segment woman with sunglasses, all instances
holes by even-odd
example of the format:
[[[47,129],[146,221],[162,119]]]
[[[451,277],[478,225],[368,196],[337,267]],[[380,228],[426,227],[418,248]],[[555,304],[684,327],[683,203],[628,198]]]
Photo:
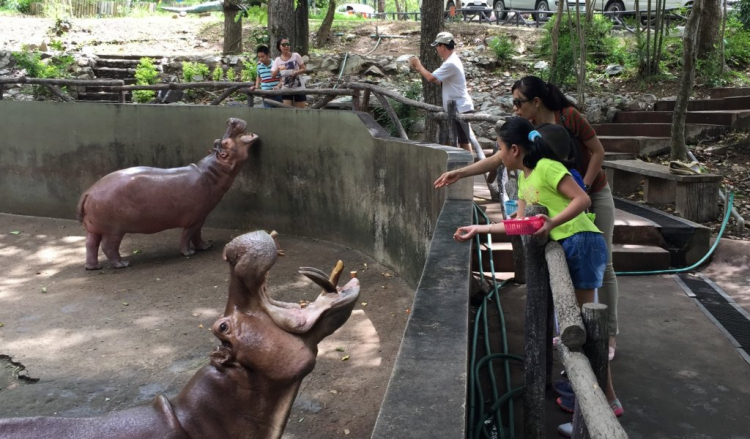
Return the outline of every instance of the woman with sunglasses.
[[[272,72],[272,78],[281,77],[281,90],[302,89],[303,87],[299,76],[307,71],[304,62],[301,56],[297,53],[291,51],[291,45],[288,38],[282,37],[277,40],[276,48],[280,51],[281,55],[274,60]],[[282,102],[286,105],[292,105],[298,108],[305,108],[306,104],[306,96],[302,94],[293,95],[282,95]]]
[[[615,208],[611,190],[601,166],[604,158],[604,149],[593,128],[580,113],[577,108],[554,84],[546,82],[535,76],[527,76],[515,82],[512,88],[514,110],[517,115],[526,118],[535,125],[550,124],[559,124],[567,129],[573,141],[574,148],[566,158],[576,157],[576,168],[583,177],[585,188],[591,200],[591,210],[595,215],[595,225],[603,232],[609,255],[602,286],[598,291],[600,302],[608,306],[609,324],[609,360],[614,359],[616,336],[618,332],[617,304],[618,300],[618,285],[612,263],[612,238],[614,226]]]

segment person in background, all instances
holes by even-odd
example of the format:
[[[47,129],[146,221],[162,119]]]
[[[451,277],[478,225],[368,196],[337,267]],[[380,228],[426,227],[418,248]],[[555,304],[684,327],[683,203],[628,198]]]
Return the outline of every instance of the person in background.
[[[436,37],[435,41],[431,44],[436,50],[443,63],[436,71],[430,72],[423,66],[418,58],[414,57],[410,59],[410,65],[428,81],[442,86],[442,98],[443,108],[447,111],[448,100],[455,100],[458,113],[466,113],[474,111],[473,101],[467,91],[464,67],[461,61],[455,52],[455,38],[450,32],[440,32]],[[460,124],[456,122],[455,127],[460,147],[470,152],[472,151],[469,141],[470,132],[465,132]],[[466,126],[470,129],[468,122]]]
[[[301,56],[297,53],[291,51],[291,44],[288,38],[283,37],[278,39],[276,47],[282,54],[274,60],[272,72],[272,78],[280,77],[281,90],[303,89],[304,88],[300,78],[301,75],[306,72],[305,64]],[[285,105],[293,105],[298,108],[306,108],[306,96],[302,94],[288,95],[282,95],[282,100]]]
[[[262,45],[257,48],[257,56],[258,60],[257,69],[257,73],[255,85],[251,87],[251,90],[257,89],[259,86],[261,90],[269,90],[267,91],[278,89],[280,82],[277,78],[272,78],[272,63],[270,57],[270,52],[267,46]],[[265,102],[265,100],[273,100],[278,102],[282,102],[282,96],[278,95],[279,96],[269,96],[263,98],[264,102],[263,103],[264,108],[274,108]]]
[[[615,211],[613,196],[601,166],[604,158],[604,149],[594,130],[577,109],[554,84],[546,82],[535,76],[527,76],[517,81],[512,88],[514,109],[517,115],[527,119],[537,126],[547,123],[561,125],[567,129],[574,142],[577,155],[577,169],[583,178],[585,189],[591,199],[592,204],[590,209],[595,215],[595,224],[603,232],[608,251],[608,258],[602,287],[598,289],[599,301],[608,306],[609,326],[609,357],[610,361],[615,357],[616,337],[619,331],[617,307],[619,294],[617,280],[612,263],[612,238],[614,229]]]

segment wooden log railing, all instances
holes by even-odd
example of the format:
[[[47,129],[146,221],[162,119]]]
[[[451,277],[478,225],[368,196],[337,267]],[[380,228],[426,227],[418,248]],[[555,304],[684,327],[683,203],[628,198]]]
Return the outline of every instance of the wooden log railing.
[[[608,341],[607,310],[605,305],[589,303],[584,304],[582,312],[578,306],[563,249],[557,242],[524,236],[525,261],[527,270],[527,297],[525,334],[526,362],[525,366],[524,423],[527,438],[544,437],[545,425],[543,403],[545,386],[550,378],[548,364],[551,353],[551,337],[548,313],[553,302],[560,328],[561,342],[558,346],[558,352],[576,395],[576,405],[572,438],[615,439],[627,438],[627,434],[617,420],[604,394],[607,385],[608,355],[607,346]],[[547,212],[543,206],[527,206],[524,216],[530,216]]]

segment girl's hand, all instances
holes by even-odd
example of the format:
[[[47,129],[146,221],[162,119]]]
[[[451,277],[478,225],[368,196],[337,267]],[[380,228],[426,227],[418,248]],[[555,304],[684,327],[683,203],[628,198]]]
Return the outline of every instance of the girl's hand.
[[[554,227],[551,218],[542,214],[536,215],[536,216],[544,219],[544,225],[538,230],[532,236],[543,237],[547,237],[551,231]]]
[[[453,236],[454,240],[461,242],[467,241],[473,237],[478,233],[480,227],[487,227],[483,225],[472,225],[470,226],[459,227]]]
[[[434,183],[434,188],[440,188],[457,182],[460,178],[456,171],[450,171],[441,175]]]

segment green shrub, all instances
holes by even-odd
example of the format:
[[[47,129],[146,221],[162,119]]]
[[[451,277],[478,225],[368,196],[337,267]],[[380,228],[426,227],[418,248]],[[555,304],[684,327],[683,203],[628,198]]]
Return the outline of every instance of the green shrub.
[[[218,82],[222,80],[224,74],[223,69],[219,66],[217,65],[212,74],[212,77],[213,81]]]
[[[33,2],[33,0],[7,0],[6,6],[12,10],[15,10],[23,14],[29,14],[31,11],[31,5]]]
[[[726,63],[731,66],[745,69],[750,63],[750,28],[743,25],[739,14],[733,14],[728,16],[726,25],[725,46],[725,53]],[[748,7],[750,10],[750,3]]]
[[[136,68],[135,76],[137,85],[151,85],[157,83],[159,78],[159,73],[152,59],[148,58],[141,58]],[[137,90],[133,92],[133,100],[138,103],[146,103],[152,101],[155,96],[155,92],[151,90]]]
[[[601,15],[594,15],[592,23],[586,30],[586,37],[587,61],[599,60],[610,63],[621,63],[626,62],[621,42],[611,35],[612,21]],[[566,12],[562,19],[559,36],[557,59],[554,71],[550,71],[550,81],[560,85],[575,79],[575,65],[576,61],[573,56],[573,50],[570,44],[575,44],[577,54],[579,45],[577,35],[573,35],[568,24],[568,16]],[[544,33],[540,43],[540,54],[551,59],[551,34],[554,24],[554,20],[550,20],[544,27]],[[581,25],[585,27],[585,22],[582,17]]]
[[[489,40],[488,44],[490,48],[494,53],[498,61],[502,62],[509,61],[514,51],[514,45],[510,38],[506,36],[496,36]]]
[[[209,77],[210,71],[207,65],[200,63],[187,62],[183,62],[182,68],[183,72],[183,80],[186,82],[195,82],[199,80],[203,80]]]
[[[235,82],[236,78],[236,73],[234,69],[230,67],[227,71],[226,73],[226,77],[228,82]]]
[[[241,81],[246,82],[254,82],[257,77],[257,63],[250,61],[244,61],[243,63],[244,67],[241,73]]]
[[[739,0],[735,7],[736,12],[738,21],[741,23],[745,30],[750,30],[750,0]]]
[[[27,77],[38,78],[65,78],[69,76],[68,72],[68,68],[73,64],[74,60],[72,56],[66,55],[50,58],[47,60],[41,60],[41,52],[35,51],[25,51],[23,52],[16,52],[12,54],[16,61],[19,68],[24,69]]]

